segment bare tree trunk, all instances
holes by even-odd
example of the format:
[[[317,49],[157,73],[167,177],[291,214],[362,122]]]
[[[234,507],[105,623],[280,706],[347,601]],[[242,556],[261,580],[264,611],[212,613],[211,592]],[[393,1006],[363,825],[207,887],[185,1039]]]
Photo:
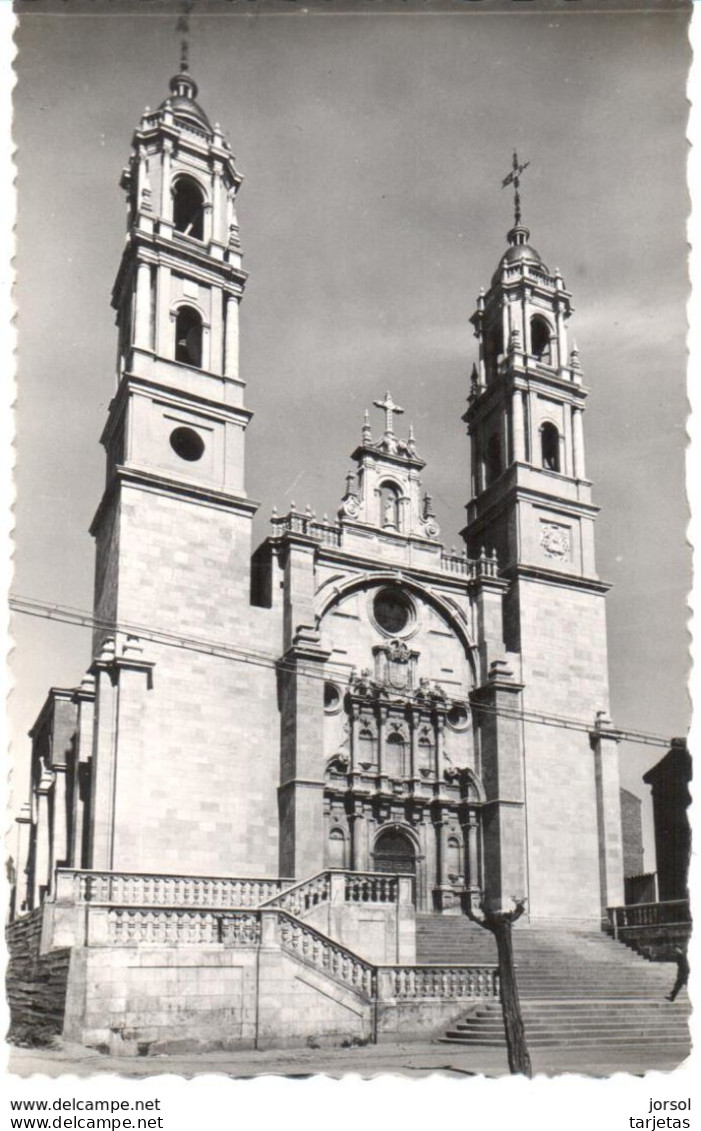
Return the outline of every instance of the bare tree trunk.
[[[510,912],[487,912],[481,904],[479,914],[473,907],[468,910],[468,917],[493,934],[496,942],[499,966],[501,1004],[507,1050],[509,1069],[512,1074],[522,1074],[530,1078],[532,1070],[521,1012],[513,959],[513,951],[511,931],[512,924],[524,912],[525,900],[514,900],[516,908]]]

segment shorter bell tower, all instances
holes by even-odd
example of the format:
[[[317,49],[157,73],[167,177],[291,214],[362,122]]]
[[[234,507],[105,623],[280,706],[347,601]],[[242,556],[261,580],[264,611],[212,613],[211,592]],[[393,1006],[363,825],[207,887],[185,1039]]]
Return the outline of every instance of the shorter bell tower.
[[[618,771],[614,732],[600,720],[609,719],[605,595],[609,587],[596,576],[593,526],[598,511],[585,470],[583,416],[587,394],[576,346],[568,344],[567,325],[572,313],[571,297],[558,268],[552,273],[530,241],[530,232],[522,221],[519,185],[524,168],[514,153],[513,169],[503,184],[515,186],[515,215],[504,252],[486,293],[481,291],[472,319],[479,355],[473,368],[466,420],[471,446],[471,494],[464,533],[469,557],[496,553],[500,575],[510,583],[504,598],[504,641],[506,653],[520,658],[520,681],[523,685],[525,772],[528,813],[527,850],[531,915],[587,918],[622,899],[622,860]],[[583,720],[595,736],[558,726],[528,721],[537,712]]]

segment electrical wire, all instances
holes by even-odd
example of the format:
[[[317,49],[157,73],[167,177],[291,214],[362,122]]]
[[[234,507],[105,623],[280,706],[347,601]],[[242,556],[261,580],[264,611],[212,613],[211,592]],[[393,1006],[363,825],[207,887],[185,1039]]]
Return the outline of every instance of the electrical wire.
[[[96,629],[132,636],[155,643],[198,652],[274,670],[295,672],[324,682],[334,678],[342,680],[347,679],[351,665],[341,666],[326,662],[323,672],[303,664],[292,664],[270,653],[239,648],[206,638],[174,633],[131,622],[118,622],[100,618],[87,611],[17,595],[11,595],[9,601],[11,610],[21,614],[86,628]],[[477,704],[472,708],[477,713],[590,734],[597,731],[595,725],[590,721],[537,711]],[[613,734],[617,740],[668,748],[671,744],[671,738],[635,729],[603,726],[603,734]],[[469,690],[463,689],[462,698],[469,700]]]

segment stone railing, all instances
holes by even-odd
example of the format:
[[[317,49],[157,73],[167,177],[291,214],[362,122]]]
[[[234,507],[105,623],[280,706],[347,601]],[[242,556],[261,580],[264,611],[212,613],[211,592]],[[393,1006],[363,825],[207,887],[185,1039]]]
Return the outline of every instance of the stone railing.
[[[273,896],[260,905],[267,908],[276,908],[301,917],[321,903],[365,903],[394,904],[400,902],[402,897],[400,881],[404,878],[392,873],[374,873],[348,872],[341,870],[329,870],[301,882]],[[403,895],[408,903],[411,899],[410,879],[407,879],[407,891]]]
[[[382,996],[402,1000],[414,1000],[437,999],[445,1001],[475,998],[499,998],[499,983],[498,968],[492,965],[472,966],[463,965],[447,966],[420,966],[380,967],[380,987]]]
[[[346,902],[359,903],[371,903],[394,904],[399,903],[399,878],[396,874],[384,873],[344,873],[344,897]]]
[[[177,907],[226,908],[255,907],[291,886],[292,881],[283,879],[211,877],[58,869],[56,875],[56,900],[80,903],[89,902],[142,906],[147,905]]]
[[[281,945],[283,949],[369,1000],[375,998],[376,986],[376,967],[332,939],[306,924],[283,912],[279,912],[278,917]]]
[[[319,904],[329,902],[331,893],[330,872],[323,872],[297,884],[282,892],[274,895],[264,902],[262,906],[287,911],[295,916],[303,915]]]
[[[389,1001],[439,1001],[448,1002],[481,998],[499,998],[498,967],[490,964],[478,965],[375,966],[312,927],[281,911],[278,915],[281,947],[304,962],[346,986],[368,1000]]]
[[[442,552],[441,555],[441,567],[444,571],[453,573],[464,576],[469,576],[471,573],[472,562],[464,555]]]
[[[607,910],[609,925],[615,937],[621,932],[634,930],[646,927],[672,927],[685,926],[691,922],[689,900],[675,900],[650,903],[646,903],[609,907]]]
[[[301,513],[291,509],[288,514],[284,516],[273,515],[271,522],[274,536],[278,537],[287,532],[299,534],[309,537],[323,544],[336,548],[341,546],[341,527],[327,521],[317,521],[312,511]]]
[[[260,922],[256,913],[230,912],[223,915],[209,910],[185,910],[178,908],[96,907],[92,909],[88,937],[88,945],[194,945],[257,946],[260,940]]]
[[[495,550],[489,556],[483,548],[478,559],[470,559],[463,555],[443,553],[441,555],[441,567],[444,571],[475,579],[482,577],[498,577],[499,567]]]

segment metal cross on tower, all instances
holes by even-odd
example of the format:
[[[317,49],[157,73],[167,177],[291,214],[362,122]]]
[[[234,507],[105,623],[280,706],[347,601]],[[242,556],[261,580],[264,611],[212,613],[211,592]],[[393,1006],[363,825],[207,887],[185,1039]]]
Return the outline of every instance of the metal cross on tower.
[[[519,165],[517,153],[518,152],[514,151],[511,172],[502,180],[502,187],[506,187],[510,184],[514,184],[514,202],[515,226],[519,225],[521,221],[521,206],[519,189],[520,187],[520,176],[529,165],[529,161]]]
[[[393,413],[402,414],[404,410],[393,402],[390,391],[388,391],[383,402],[378,401],[374,402],[374,406],[384,410],[386,416],[385,427],[385,433],[389,435],[393,435]]]
[[[189,15],[193,6],[194,0],[183,0],[183,9],[182,13],[179,17],[176,26],[176,33],[183,35],[181,42],[181,51],[180,68],[181,72],[189,70]]]

